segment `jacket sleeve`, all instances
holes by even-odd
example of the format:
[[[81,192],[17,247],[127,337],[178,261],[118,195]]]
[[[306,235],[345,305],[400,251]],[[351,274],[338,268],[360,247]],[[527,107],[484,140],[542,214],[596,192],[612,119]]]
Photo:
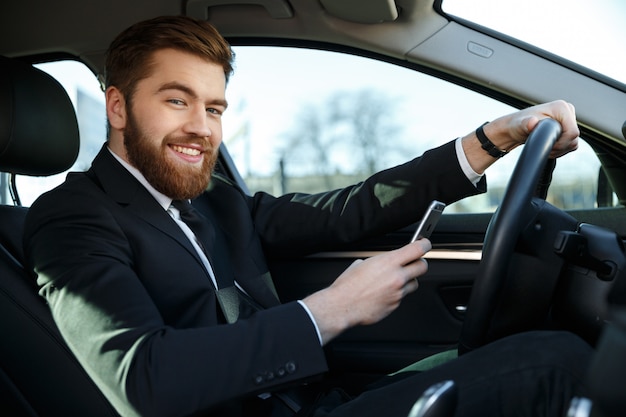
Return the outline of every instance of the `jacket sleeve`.
[[[485,191],[486,183],[484,177],[476,187],[467,178],[460,167],[453,141],[426,152],[422,156],[404,164],[375,174],[363,182],[346,188],[319,194],[290,194],[276,198],[264,193],[257,193],[249,202],[255,225],[267,251],[280,253],[293,252],[295,247],[303,251],[314,251],[399,229],[417,221],[431,201],[436,199],[449,204],[465,197]]]
[[[125,416],[163,416],[186,415],[199,410],[204,410],[244,395],[270,391],[284,384],[326,372],[326,362],[313,325],[303,308],[295,302],[260,312],[249,319],[232,324],[182,327],[167,325],[153,299],[136,272],[141,268],[136,255],[143,249],[131,242],[104,198],[62,188],[42,197],[29,211],[25,232],[25,249],[28,260],[37,274],[41,293],[48,302],[55,321],[73,353],[119,413]],[[170,253],[154,253],[153,260],[157,268],[171,257],[176,258]],[[169,276],[172,286],[185,284],[182,276]],[[176,259],[171,262],[186,263]]]

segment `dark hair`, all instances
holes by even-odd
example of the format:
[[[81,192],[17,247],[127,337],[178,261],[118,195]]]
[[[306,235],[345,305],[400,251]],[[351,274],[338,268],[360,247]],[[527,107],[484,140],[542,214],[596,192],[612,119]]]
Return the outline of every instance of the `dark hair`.
[[[227,82],[233,71],[233,53],[228,43],[210,23],[183,16],[163,16],[136,23],[119,34],[110,45],[106,55],[105,70],[105,87],[113,86],[117,87],[129,102],[132,97],[137,83],[150,75],[153,53],[159,50],[170,48],[192,53],[203,58],[208,61],[222,66]]]

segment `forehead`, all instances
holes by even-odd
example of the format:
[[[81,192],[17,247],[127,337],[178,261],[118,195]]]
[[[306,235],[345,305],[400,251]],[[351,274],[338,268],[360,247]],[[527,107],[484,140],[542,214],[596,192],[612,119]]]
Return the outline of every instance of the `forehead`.
[[[218,94],[224,95],[226,84],[226,77],[223,69],[221,65],[209,61],[201,57],[191,53],[173,49],[164,49],[154,52],[151,58],[150,67],[147,77],[139,83],[145,80],[145,84],[156,86],[173,83],[181,83],[193,89],[198,95],[207,94],[213,95]]]

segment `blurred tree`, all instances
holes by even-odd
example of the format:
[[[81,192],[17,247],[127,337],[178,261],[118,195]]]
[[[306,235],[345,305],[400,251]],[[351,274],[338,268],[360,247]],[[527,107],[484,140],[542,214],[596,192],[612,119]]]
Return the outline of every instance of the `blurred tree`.
[[[332,115],[331,119],[335,121],[343,134],[342,138],[349,146],[351,155],[356,158],[358,172],[370,175],[385,167],[387,155],[394,151],[389,145],[388,138],[396,138],[401,129],[393,120],[394,111],[397,103],[394,99],[378,91],[372,90],[361,90],[345,94],[337,94],[329,99],[329,110]]]
[[[357,174],[369,175],[387,166],[388,156],[395,152],[402,152],[396,145],[390,148],[388,138],[393,137],[395,144],[399,143],[395,139],[401,133],[401,128],[393,118],[398,102],[385,93],[372,89],[338,92],[318,104],[309,103],[300,110],[293,126],[285,135],[285,145],[281,152],[281,159],[285,164],[285,168],[291,176],[313,175],[323,177],[327,189],[333,187],[333,177],[339,174]]]

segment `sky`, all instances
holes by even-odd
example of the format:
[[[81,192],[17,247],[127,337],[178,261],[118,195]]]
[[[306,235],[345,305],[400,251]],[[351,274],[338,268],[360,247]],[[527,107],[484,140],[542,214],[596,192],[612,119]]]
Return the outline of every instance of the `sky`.
[[[626,83],[626,1],[620,0],[444,0],[443,9],[451,14],[463,17],[543,48]]]

